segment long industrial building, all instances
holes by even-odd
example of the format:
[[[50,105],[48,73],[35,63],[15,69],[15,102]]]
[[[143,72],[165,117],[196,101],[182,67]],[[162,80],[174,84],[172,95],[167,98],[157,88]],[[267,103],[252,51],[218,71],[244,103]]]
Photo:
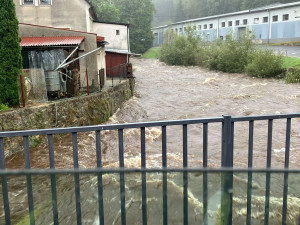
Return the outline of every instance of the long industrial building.
[[[257,43],[273,43],[300,42],[300,1],[291,3],[285,4],[278,3],[254,9],[207,17],[187,20],[163,26],[152,28],[154,39],[153,46],[158,46],[164,43],[164,35],[166,31],[171,30],[179,35],[185,35],[188,27],[192,27],[197,35],[198,35],[204,40],[210,41],[217,38],[226,39],[226,35],[233,34],[237,40],[248,30],[254,34]]]

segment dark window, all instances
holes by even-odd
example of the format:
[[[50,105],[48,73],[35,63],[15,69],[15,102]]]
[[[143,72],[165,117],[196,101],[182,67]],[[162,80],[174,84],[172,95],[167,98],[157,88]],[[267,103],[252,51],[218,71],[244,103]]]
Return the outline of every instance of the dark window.
[[[178,32],[178,28],[176,28],[175,30],[176,34]]]
[[[198,25],[198,30],[201,30],[202,26],[201,28],[201,25]]]
[[[222,22],[221,25],[223,27],[225,27],[225,22]]]
[[[273,16],[273,22],[277,22],[278,20],[278,16],[276,15],[277,16]]]
[[[263,17],[263,23],[267,23],[268,21],[268,17]]]
[[[248,23],[247,19],[244,19],[243,21],[243,25],[247,25],[247,21]]]
[[[205,24],[204,27],[204,29],[207,29],[207,24]]]
[[[283,21],[285,21],[289,20],[289,14],[284,14],[283,17]]]
[[[26,4],[33,4],[34,3],[33,0],[23,0],[23,3]]]
[[[184,31],[186,31],[186,27],[184,27]]]
[[[179,28],[179,32],[182,32],[182,28]]]
[[[220,36],[220,39],[223,40],[225,38],[222,36]]]
[[[193,29],[196,30],[196,26],[193,26]]]
[[[240,22],[239,20],[236,20],[235,23],[236,26],[239,26]]]
[[[116,30],[116,35],[120,35],[120,30]]]
[[[210,24],[209,27],[212,28],[213,28],[213,24]]]
[[[229,27],[233,26],[232,25],[232,21],[229,21],[228,24]]]
[[[50,3],[50,0],[40,0],[40,4],[43,5],[50,5],[51,1]]]

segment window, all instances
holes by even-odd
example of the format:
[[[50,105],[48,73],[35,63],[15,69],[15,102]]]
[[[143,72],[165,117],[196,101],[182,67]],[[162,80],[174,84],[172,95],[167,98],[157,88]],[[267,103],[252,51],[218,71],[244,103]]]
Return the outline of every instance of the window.
[[[120,30],[116,30],[116,35],[120,35]]]
[[[184,27],[184,31],[186,31],[186,27]]]
[[[32,0],[23,0],[23,4],[33,4],[35,2]]]
[[[193,26],[193,29],[196,30],[196,26]]]
[[[210,23],[209,28],[213,28],[213,24],[211,24]]]
[[[273,22],[277,22],[278,20],[278,15],[274,16],[273,17]]]
[[[232,21],[229,21],[228,24],[229,27],[233,26],[232,25]]]
[[[222,22],[221,25],[221,27],[225,27],[225,22]]]
[[[198,30],[201,30],[202,26],[200,25],[198,25]]]
[[[50,0],[40,0],[40,4],[43,5],[50,5],[51,4]]]
[[[238,20],[236,20],[235,23],[236,26],[239,26],[240,25],[240,21]]]
[[[220,40],[224,40],[224,37],[222,36],[220,36]]]
[[[247,19],[244,19],[243,21],[243,25],[247,25],[247,21],[248,23]]]
[[[288,21],[289,19],[289,14],[284,14],[283,17],[282,21],[283,20],[284,21]]]
[[[267,23],[268,21],[268,17],[263,17],[263,23]]]
[[[205,24],[204,27],[204,29],[207,29],[207,24]]]
[[[178,33],[178,28],[175,28],[175,32]]]
[[[182,28],[179,28],[179,32],[182,32]]]
[[[259,18],[254,18],[254,24],[258,24],[259,22]]]

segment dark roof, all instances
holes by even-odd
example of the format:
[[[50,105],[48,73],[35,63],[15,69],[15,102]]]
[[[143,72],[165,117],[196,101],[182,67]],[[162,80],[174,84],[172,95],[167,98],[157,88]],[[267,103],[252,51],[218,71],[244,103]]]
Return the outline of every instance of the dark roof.
[[[129,28],[130,24],[128,23],[123,23],[111,22],[107,22],[94,20],[95,23],[112,24],[121,25],[128,26]]]

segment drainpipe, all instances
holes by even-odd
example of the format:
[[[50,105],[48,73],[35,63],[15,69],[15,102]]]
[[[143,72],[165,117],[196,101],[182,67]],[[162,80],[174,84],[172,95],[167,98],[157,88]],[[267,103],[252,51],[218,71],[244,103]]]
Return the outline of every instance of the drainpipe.
[[[217,31],[217,39],[221,38],[219,36],[219,16],[218,18]]]
[[[127,38],[128,48],[128,52],[130,52],[130,42],[129,29],[129,24],[127,27]],[[129,57],[127,53],[127,63],[129,63]]]

